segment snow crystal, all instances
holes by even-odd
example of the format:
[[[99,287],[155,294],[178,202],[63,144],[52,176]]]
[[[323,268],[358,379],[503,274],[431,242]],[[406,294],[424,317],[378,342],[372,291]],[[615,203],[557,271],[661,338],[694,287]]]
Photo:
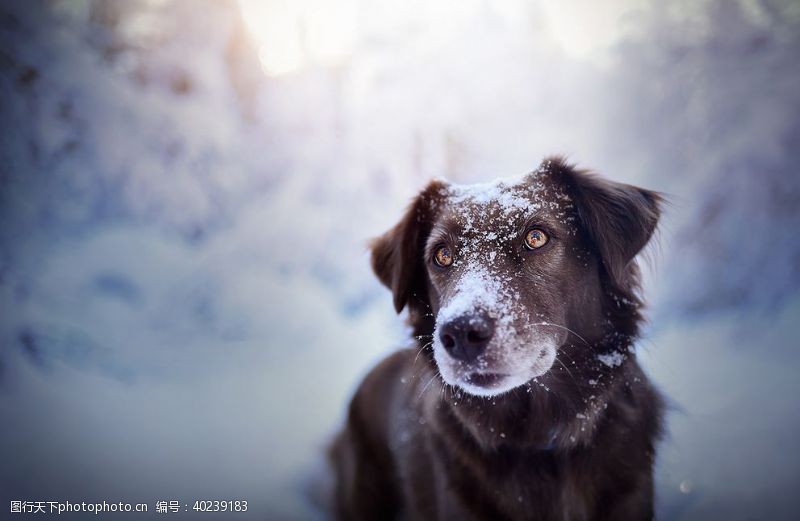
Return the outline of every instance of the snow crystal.
[[[609,367],[615,367],[621,365],[626,357],[622,353],[616,352],[606,354],[598,354],[597,359],[604,364]]]

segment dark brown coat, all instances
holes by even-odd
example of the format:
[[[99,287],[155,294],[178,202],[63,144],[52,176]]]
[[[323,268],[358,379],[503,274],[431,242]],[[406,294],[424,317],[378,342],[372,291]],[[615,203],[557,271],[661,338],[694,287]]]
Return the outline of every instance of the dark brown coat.
[[[604,180],[570,166],[558,157],[545,161],[537,174],[518,182],[544,186],[538,197],[551,198],[559,222],[543,214],[536,219],[552,228],[556,251],[529,258],[510,250],[502,270],[519,279],[520,300],[514,304],[532,316],[534,310],[563,318],[557,363],[546,374],[498,396],[477,397],[441,380],[431,345],[442,297],[451,293],[447,277],[433,272],[428,259],[432,229],[456,236],[464,232],[452,218],[452,205],[462,204],[445,183],[434,182],[416,198],[401,222],[373,244],[373,267],[380,280],[392,290],[397,311],[407,307],[417,343],[388,357],[367,376],[351,402],[346,426],[330,451],[336,474],[336,516],[341,519],[482,520],[525,519],[548,520],[639,520],[653,517],[653,462],[661,426],[662,400],[638,365],[633,348],[641,319],[638,274],[634,258],[650,239],[658,221],[661,198],[653,192]],[[491,219],[476,219],[475,226],[493,226]],[[534,291],[528,289],[534,274],[539,282]]]

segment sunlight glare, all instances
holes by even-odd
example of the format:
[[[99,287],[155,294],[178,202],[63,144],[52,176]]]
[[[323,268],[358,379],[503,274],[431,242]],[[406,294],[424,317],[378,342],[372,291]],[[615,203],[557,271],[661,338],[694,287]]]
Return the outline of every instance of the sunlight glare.
[[[240,11],[248,29],[258,45],[261,64],[265,73],[271,76],[280,76],[297,72],[311,66],[335,66],[343,62],[351,53],[355,44],[356,28],[355,2],[350,0],[333,3],[320,0],[285,1],[281,0],[239,0]]]

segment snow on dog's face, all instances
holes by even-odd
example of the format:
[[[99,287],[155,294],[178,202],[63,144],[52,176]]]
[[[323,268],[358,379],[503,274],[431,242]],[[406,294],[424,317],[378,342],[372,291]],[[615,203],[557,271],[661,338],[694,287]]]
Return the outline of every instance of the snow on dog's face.
[[[558,348],[567,337],[568,306],[565,301],[566,285],[571,285],[570,278],[592,276],[593,270],[580,269],[580,253],[576,248],[578,237],[573,203],[563,188],[555,185],[540,172],[519,179],[469,186],[449,186],[443,191],[438,213],[427,240],[424,252],[430,284],[428,294],[435,320],[433,339],[434,357],[443,380],[474,395],[490,396],[503,393],[546,373],[555,363]]]
[[[499,395],[548,373],[557,361],[560,347],[579,337],[586,344],[600,337],[608,320],[602,305],[609,286],[624,288],[632,276],[627,265],[648,239],[657,218],[657,196],[637,188],[600,180],[560,163],[547,161],[535,172],[524,177],[479,185],[461,186],[435,181],[419,195],[401,222],[373,244],[373,268],[381,280],[393,290],[398,312],[407,304],[414,331],[432,346],[433,358],[443,380],[475,396]],[[644,223],[652,206],[652,223]]]

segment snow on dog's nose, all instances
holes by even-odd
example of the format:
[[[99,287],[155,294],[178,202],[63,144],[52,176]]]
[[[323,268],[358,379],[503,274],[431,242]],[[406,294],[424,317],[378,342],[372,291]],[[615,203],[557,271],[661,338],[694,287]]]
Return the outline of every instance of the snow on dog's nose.
[[[450,356],[466,363],[473,363],[486,349],[494,334],[494,320],[484,312],[477,312],[459,316],[442,325],[439,331],[439,337],[442,344]]]

